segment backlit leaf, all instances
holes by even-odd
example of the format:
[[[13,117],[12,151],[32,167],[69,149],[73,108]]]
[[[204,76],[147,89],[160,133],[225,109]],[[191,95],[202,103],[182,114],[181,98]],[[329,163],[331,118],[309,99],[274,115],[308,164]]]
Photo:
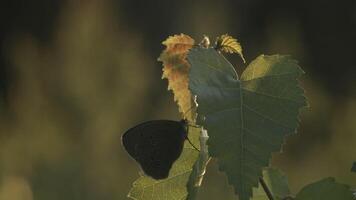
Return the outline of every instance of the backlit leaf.
[[[296,195],[296,200],[354,200],[354,197],[351,190],[350,190],[349,186],[335,182],[334,178],[329,177],[306,186]]]
[[[240,200],[248,200],[252,195],[252,188],[258,186],[258,180],[262,175],[262,168],[269,165],[272,152],[280,151],[285,136],[296,132],[299,109],[307,104],[302,90],[299,86],[297,79],[303,72],[294,60],[286,56],[260,56],[248,66],[239,79],[232,65],[220,54],[214,48],[193,48],[188,55],[188,60],[191,65],[190,76],[190,88],[193,94],[197,96],[198,107],[197,111],[198,115],[204,116],[205,120],[199,122],[208,132],[209,138],[208,143],[210,155],[218,159],[219,169],[227,174],[228,182],[234,186],[235,191],[239,196]]]
[[[181,155],[178,159],[173,165],[170,171],[168,178],[159,180],[156,180],[142,174],[133,184],[132,188],[127,197],[138,200],[155,200],[159,199],[170,200],[183,200],[187,198],[188,194],[187,184],[193,169],[193,166],[197,159],[199,154],[197,150],[195,149],[186,141]],[[199,148],[199,140],[200,128],[190,128],[189,137],[195,146]]]
[[[170,37],[162,43],[167,47],[161,54],[158,60],[163,63],[163,73],[162,78],[166,78],[168,81],[168,89],[173,91],[175,100],[179,107],[179,111],[184,115],[186,115],[182,117],[194,122],[195,116],[194,107],[195,105],[191,98],[191,94],[188,88],[188,71],[190,66],[186,59],[186,56],[189,50],[193,47],[194,43],[193,39],[187,35],[182,34],[180,35],[175,35]],[[188,112],[190,110],[193,112]]]
[[[245,64],[245,60],[242,53],[242,48],[239,42],[234,38],[233,37],[226,34],[217,37],[215,44],[215,49],[219,51],[223,51],[227,53],[235,53],[239,54],[244,62]]]

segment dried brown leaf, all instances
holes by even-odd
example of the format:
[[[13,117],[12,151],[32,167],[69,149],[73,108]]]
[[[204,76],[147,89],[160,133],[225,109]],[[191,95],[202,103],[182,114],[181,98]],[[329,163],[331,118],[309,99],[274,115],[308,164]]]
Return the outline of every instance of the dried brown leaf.
[[[188,76],[190,66],[186,58],[188,51],[192,48],[194,44],[194,40],[189,36],[184,34],[177,35],[171,36],[161,43],[167,47],[161,54],[158,60],[163,63],[163,71],[162,78],[166,78],[168,81],[168,90],[172,90],[174,94],[174,99],[177,103],[180,111],[185,119],[191,121],[195,121],[195,114],[194,109],[195,105],[192,99],[192,96],[188,88],[189,79]]]

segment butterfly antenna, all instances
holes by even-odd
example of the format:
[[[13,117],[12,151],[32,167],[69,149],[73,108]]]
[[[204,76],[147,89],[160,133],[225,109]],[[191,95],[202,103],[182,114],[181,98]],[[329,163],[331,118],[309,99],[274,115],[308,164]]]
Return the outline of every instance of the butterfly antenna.
[[[194,108],[195,108],[195,106],[191,106],[190,108],[183,113],[183,117],[184,116],[190,111]]]
[[[201,151],[190,141],[188,137],[186,138],[189,143],[190,143],[193,148],[199,152]]]

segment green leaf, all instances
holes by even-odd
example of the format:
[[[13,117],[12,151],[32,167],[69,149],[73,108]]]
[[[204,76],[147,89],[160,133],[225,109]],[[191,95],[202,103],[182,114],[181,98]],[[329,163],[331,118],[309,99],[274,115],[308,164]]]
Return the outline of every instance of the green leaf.
[[[334,178],[329,177],[314,183],[310,184],[306,186],[297,194],[296,199],[297,200],[354,200],[354,197],[349,187],[349,186],[343,184],[337,183],[336,183]]]
[[[159,199],[180,200],[186,199],[188,194],[187,185],[189,179],[192,172],[192,168],[198,157],[198,151],[191,146],[188,142],[185,142],[183,151],[181,155],[177,161],[173,165],[170,171],[169,177],[165,179],[161,180],[156,180],[146,176],[142,174],[133,184],[133,186],[128,195],[129,198],[140,200],[155,200]],[[195,146],[199,148],[199,137],[200,129],[196,128],[189,128],[189,138]]]
[[[268,166],[271,153],[280,150],[285,136],[297,131],[299,109],[307,104],[303,91],[298,85],[297,78],[304,73],[295,61],[286,56],[260,56],[247,67],[239,80],[236,72],[231,64],[220,54],[212,48],[193,48],[188,55],[188,60],[191,65],[189,86],[193,94],[197,96],[197,113],[205,117],[205,121],[197,122],[208,130],[209,138],[208,143],[210,155],[218,159],[219,169],[227,174],[228,182],[234,186],[235,191],[239,196],[240,200],[248,200],[252,195],[252,187],[258,187],[258,180],[262,175],[262,168]]]
[[[263,178],[276,200],[280,200],[286,197],[291,195],[287,178],[280,170],[271,168],[266,168],[268,169],[263,170]],[[253,200],[269,200],[264,191],[261,185],[260,184],[258,188],[253,190]]]
[[[351,170],[352,172],[356,172],[356,162],[354,162],[352,167]]]

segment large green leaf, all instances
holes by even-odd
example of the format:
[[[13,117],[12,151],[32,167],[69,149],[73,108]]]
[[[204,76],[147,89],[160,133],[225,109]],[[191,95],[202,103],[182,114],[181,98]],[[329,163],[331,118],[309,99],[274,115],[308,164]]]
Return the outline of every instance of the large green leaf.
[[[353,200],[355,199],[349,187],[349,186],[343,184],[337,183],[336,183],[334,178],[326,178],[324,179],[306,186],[297,194],[296,199],[297,200]]]
[[[212,48],[193,48],[188,55],[188,60],[191,65],[189,86],[193,94],[197,96],[198,109],[197,113],[206,118],[199,123],[208,131],[209,137],[208,143],[210,155],[218,159],[219,169],[227,174],[228,180],[234,187],[241,200],[248,200],[252,195],[252,187],[258,187],[258,178],[262,176],[262,167],[267,166],[272,152],[280,151],[284,136],[295,132],[298,124],[298,109],[307,104],[302,90],[298,85],[297,78],[304,73],[295,61],[286,56],[260,56],[248,66],[239,79],[232,65],[220,54]]]
[[[132,188],[128,195],[129,198],[140,200],[155,200],[159,199],[164,200],[181,200],[186,199],[188,195],[188,191],[194,191],[194,188],[187,188],[188,180],[195,178],[190,176],[192,172],[194,163],[195,163],[198,157],[198,151],[191,146],[188,142],[185,142],[183,151],[181,155],[177,161],[173,165],[170,171],[169,177],[165,179],[161,180],[156,180],[142,174],[133,184]],[[200,129],[196,128],[190,128],[189,134],[189,138],[196,147],[199,147],[199,141]]]
[[[268,168],[264,170],[263,171],[263,178],[273,195],[276,200],[282,200],[291,195],[287,178],[280,170],[272,168]],[[259,185],[259,187],[253,190],[253,200],[269,200],[266,194],[261,185]]]

